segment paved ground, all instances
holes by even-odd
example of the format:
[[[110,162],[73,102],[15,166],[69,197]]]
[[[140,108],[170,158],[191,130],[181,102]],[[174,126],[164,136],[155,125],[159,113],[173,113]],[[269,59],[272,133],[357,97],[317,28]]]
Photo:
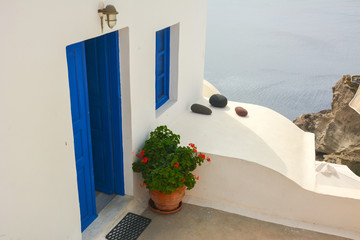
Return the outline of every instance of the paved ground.
[[[183,209],[178,213],[167,215],[163,215],[152,212],[150,209],[145,210],[142,215],[153,220],[138,239],[141,240],[190,240],[194,239],[199,240],[210,240],[214,239],[229,240],[249,240],[279,240],[283,239],[298,240],[305,240],[309,239],[318,240],[344,240],[345,238],[309,231],[261,221],[213,209],[188,204],[184,204]]]

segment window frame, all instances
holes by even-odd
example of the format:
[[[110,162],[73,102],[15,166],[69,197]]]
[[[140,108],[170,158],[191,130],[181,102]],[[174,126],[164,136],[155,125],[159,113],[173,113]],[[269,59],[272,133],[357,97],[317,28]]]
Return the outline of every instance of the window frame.
[[[156,49],[155,56],[156,60],[155,65],[155,88],[156,110],[166,103],[170,98],[169,85],[170,87],[170,27],[165,28],[156,32]]]

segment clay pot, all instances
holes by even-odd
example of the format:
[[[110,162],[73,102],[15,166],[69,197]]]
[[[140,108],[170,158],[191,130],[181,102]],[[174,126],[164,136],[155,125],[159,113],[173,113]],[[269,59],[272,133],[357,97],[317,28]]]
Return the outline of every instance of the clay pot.
[[[149,190],[150,197],[154,203],[156,208],[160,210],[161,211],[171,211],[177,209],[185,194],[185,190],[186,186],[184,185],[181,189],[181,187],[174,191],[170,194],[163,194],[156,190]]]

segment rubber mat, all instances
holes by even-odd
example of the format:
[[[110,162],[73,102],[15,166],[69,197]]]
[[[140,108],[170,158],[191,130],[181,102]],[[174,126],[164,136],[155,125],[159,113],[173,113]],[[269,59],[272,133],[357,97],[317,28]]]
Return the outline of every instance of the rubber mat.
[[[106,239],[111,240],[133,240],[137,239],[150,223],[151,219],[141,216],[130,212],[106,235]]]

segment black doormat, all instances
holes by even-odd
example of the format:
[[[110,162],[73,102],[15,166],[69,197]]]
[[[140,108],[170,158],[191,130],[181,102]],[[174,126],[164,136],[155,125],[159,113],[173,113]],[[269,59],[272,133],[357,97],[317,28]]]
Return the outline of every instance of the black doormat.
[[[151,219],[138,215],[129,212],[106,236],[106,239],[111,240],[136,240],[140,235],[146,228],[150,223]]]

